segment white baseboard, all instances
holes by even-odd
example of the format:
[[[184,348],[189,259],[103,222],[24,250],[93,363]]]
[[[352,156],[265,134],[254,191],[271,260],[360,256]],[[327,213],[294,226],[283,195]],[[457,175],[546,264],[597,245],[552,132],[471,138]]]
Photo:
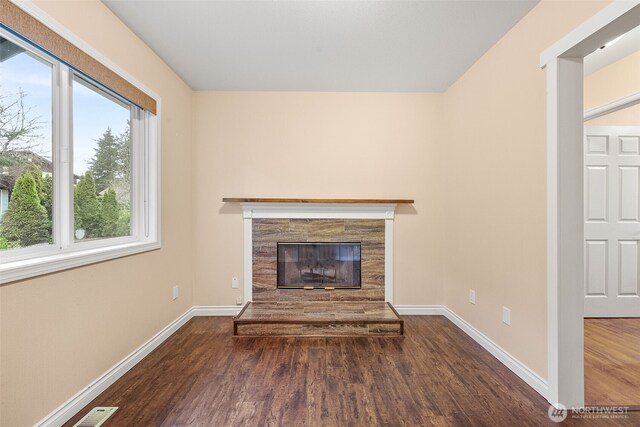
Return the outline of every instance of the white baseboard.
[[[234,316],[238,314],[241,310],[243,306],[195,306],[190,310],[193,312],[193,316]]]
[[[39,427],[54,427],[61,426],[111,385],[174,333],[190,319],[197,316],[235,316],[243,308],[239,306],[194,306],[129,355],[123,359],[94,381],[35,425]],[[546,381],[520,361],[507,352],[444,305],[399,305],[393,307],[402,315],[443,315],[491,354],[546,399],[548,394],[548,385]]]
[[[139,362],[193,317],[193,308],[189,310],[172,322],[141,346],[123,359],[75,395],[36,424],[39,427],[54,427],[61,426],[66,422]]]
[[[393,305],[398,314],[405,315],[446,315],[445,313],[446,307],[443,305]]]

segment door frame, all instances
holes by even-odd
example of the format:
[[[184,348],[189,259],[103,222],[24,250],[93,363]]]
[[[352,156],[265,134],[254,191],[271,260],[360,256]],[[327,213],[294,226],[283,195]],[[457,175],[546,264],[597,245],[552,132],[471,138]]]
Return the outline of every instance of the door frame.
[[[540,66],[547,69],[547,281],[548,391],[547,400],[553,404],[560,403],[570,408],[584,407],[584,299],[583,295],[584,277],[583,240],[584,236],[583,213],[584,200],[583,187],[583,158],[582,154],[584,117],[583,104],[583,58],[611,40],[629,31],[640,23],[640,0],[616,0],[543,52],[540,57]]]

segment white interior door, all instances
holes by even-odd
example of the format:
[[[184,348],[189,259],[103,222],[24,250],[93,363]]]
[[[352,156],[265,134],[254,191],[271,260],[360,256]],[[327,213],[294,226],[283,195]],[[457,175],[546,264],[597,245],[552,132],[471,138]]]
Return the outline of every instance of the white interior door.
[[[622,126],[586,126],[584,150],[585,168],[584,172],[585,220],[584,232],[585,236],[585,317],[640,317],[639,273],[640,263],[640,127]]]

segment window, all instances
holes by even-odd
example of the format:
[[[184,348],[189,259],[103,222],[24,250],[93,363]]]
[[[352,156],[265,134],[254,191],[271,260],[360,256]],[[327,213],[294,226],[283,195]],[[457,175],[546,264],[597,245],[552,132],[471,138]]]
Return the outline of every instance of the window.
[[[130,220],[131,210],[131,145],[130,128],[132,105],[105,92],[98,87],[75,75],[73,83],[73,174],[77,179],[74,191],[74,237],[76,241],[104,238],[127,236],[131,234]]]
[[[152,249],[159,248],[157,212],[157,117],[70,66],[0,27],[0,283]]]
[[[0,165],[2,169],[0,177],[0,191],[2,191],[0,230],[0,250],[32,246],[52,243],[52,213],[51,204],[53,171],[52,156],[52,126],[53,80],[54,65],[41,57],[36,55],[0,35]]]

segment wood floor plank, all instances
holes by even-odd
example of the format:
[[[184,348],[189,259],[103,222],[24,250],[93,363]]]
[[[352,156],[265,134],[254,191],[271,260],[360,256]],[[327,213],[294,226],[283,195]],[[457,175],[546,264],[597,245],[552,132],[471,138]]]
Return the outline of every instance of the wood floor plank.
[[[71,426],[95,406],[120,406],[119,410],[105,423],[105,427],[122,426],[406,426],[556,426],[548,418],[546,401],[443,316],[405,316],[406,336],[398,338],[244,338],[239,340],[232,337],[232,319],[223,317],[195,317],[69,421],[66,425]],[[640,412],[629,413],[629,418],[611,420],[570,418],[563,425],[599,426],[604,425],[640,425]]]
[[[590,318],[585,320],[585,404],[590,405],[640,405],[640,318]]]

